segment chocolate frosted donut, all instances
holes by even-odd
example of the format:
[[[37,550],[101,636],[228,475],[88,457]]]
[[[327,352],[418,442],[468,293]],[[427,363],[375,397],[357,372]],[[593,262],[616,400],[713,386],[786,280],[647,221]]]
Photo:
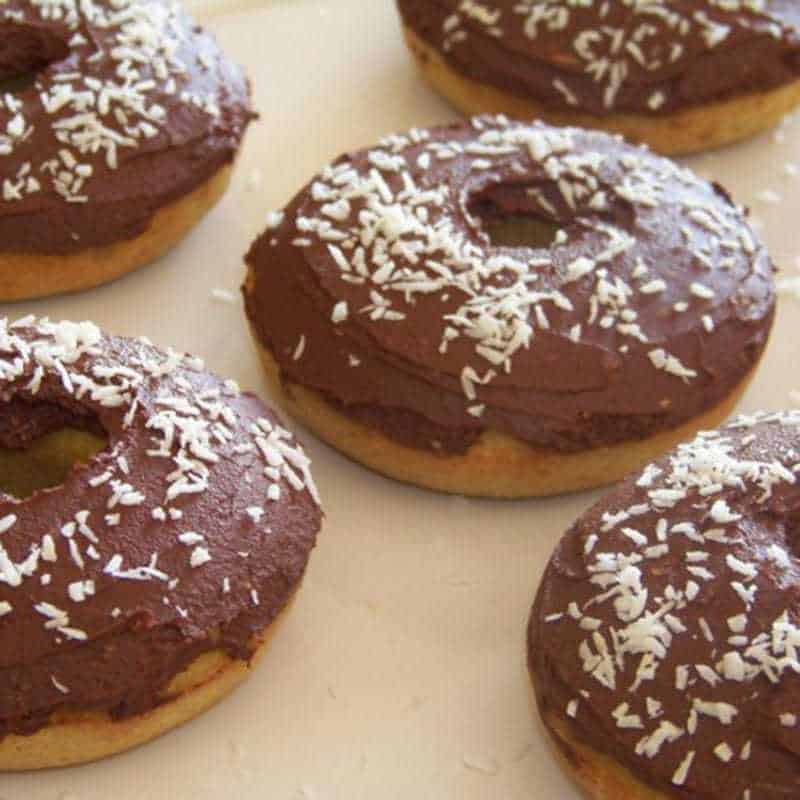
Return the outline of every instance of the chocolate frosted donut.
[[[225,58],[212,38],[188,18],[174,0],[64,0],[58,3],[6,0],[0,9],[0,302],[83,289],[109,281],[151,261],[178,242],[223,193],[229,181],[232,163],[251,115],[245,75]]]
[[[555,493],[614,481],[702,427],[713,426],[728,414],[765,346],[773,317],[773,269],[766,252],[725,192],[669,161],[604,134],[512,123],[502,118],[475,118],[471,123],[389,136],[378,147],[345,155],[316,176],[269,225],[247,254],[246,310],[269,371],[281,379],[292,410],[335,447],[387,475],[436,489],[479,495],[518,496]],[[529,222],[549,228],[551,242],[509,245],[492,242],[487,231],[507,220]]]
[[[800,751],[800,604],[797,527],[800,504],[800,411],[743,415],[718,431],[704,433],[629,479],[578,520],[559,543],[543,577],[529,623],[528,658],[540,714],[572,771],[591,798],[693,798],[697,800],[783,800],[800,796],[797,756]]]
[[[465,113],[504,113],[523,119],[542,118],[554,123],[604,128],[671,154],[707,149],[748,137],[771,125],[800,101],[800,6],[793,0],[701,0],[649,0],[645,2],[570,2],[566,0],[396,0],[407,41],[426,80]]]
[[[205,372],[199,359],[156,348],[147,342],[103,335],[93,324],[28,319],[0,324],[0,447],[22,450],[66,427],[107,438],[107,444],[84,464],[71,468],[57,487],[38,490],[23,499],[0,494],[0,769],[13,770],[66,765],[103,757],[146,741],[201,712],[233,688],[261,652],[271,626],[300,584],[322,518],[307,458],[287,429],[253,395],[240,393],[236,385]]]

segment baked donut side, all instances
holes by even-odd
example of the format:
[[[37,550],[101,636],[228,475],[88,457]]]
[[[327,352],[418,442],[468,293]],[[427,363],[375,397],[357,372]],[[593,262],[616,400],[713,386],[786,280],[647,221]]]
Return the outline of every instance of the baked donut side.
[[[442,492],[508,499],[561,494],[612,484],[632,472],[655,455],[667,451],[700,429],[713,428],[730,416],[750,382],[752,373],[722,402],[696,419],[672,429],[629,443],[600,446],[584,452],[562,452],[533,447],[506,434],[495,431],[483,431],[465,453],[446,456],[406,445],[338,409],[321,393],[281,376],[280,368],[270,350],[260,343],[257,333],[252,331],[260,359],[275,396],[281,397],[284,407],[315,434],[343,454],[390,478]]]
[[[174,0],[129,0],[86,4],[70,0],[52,14],[48,6],[12,0],[0,8],[0,26],[5,37],[0,79],[5,89],[0,98],[0,299],[10,301],[84,289],[114,279],[153,260],[175,245],[224,193],[246,127],[252,118],[247,80],[240,69],[229,62],[212,37],[196,25]],[[49,49],[34,38],[38,36],[51,42]]]
[[[72,766],[98,760],[118,754],[151,741],[198,716],[226,697],[247,677],[263,656],[286,611],[282,611],[264,634],[251,642],[252,654],[247,660],[232,658],[221,650],[210,651],[198,657],[173,678],[169,685],[159,693],[157,706],[125,719],[113,719],[106,711],[67,711],[53,714],[47,724],[32,734],[8,734],[0,740],[0,771],[24,771]]]
[[[296,413],[338,449],[386,474],[431,488],[495,496],[551,494],[611,482],[698,429],[721,421],[744,389],[766,344],[774,309],[771,263],[741,213],[724,192],[669,162],[603,134],[514,123],[502,118],[478,118],[467,124],[388,136],[379,146],[343,156],[316,176],[271,223],[246,256],[245,308],[268,373],[278,376]],[[550,241],[507,244],[490,239],[491,225],[521,216],[553,228]]]
[[[637,779],[628,771],[620,766],[610,757],[588,747],[570,733],[555,716],[549,716],[545,724],[552,737],[553,750],[562,767],[582,790],[585,796],[593,800],[618,800],[623,797],[627,800],[668,800],[668,796]]]
[[[120,278],[141,267],[157,260],[178,244],[227,191],[232,173],[232,166],[224,166],[213,176],[179,199],[158,209],[148,222],[144,231],[130,240],[104,245],[94,246],[80,252],[64,254],[0,253],[0,297],[4,303],[44,297],[57,293],[71,293],[93,288]]]
[[[796,767],[799,683],[796,655],[798,605],[796,535],[799,416],[795,411],[743,415],[718,430],[703,433],[624,482],[576,522],[561,540],[546,568],[529,621],[527,650],[531,677],[541,717],[571,773],[592,798],[763,798],[769,800],[793,796],[799,788]]]
[[[425,80],[465,114],[502,113],[522,120],[541,119],[554,124],[600,128],[646,144],[664,154],[685,154],[730,144],[773,126],[800,102],[800,13],[790,4],[766,4],[760,7],[664,1],[637,8],[616,4],[582,6],[555,1],[464,3],[421,0],[397,0],[405,40]]]
[[[322,519],[308,460],[287,429],[255,397],[206,371],[199,359],[156,348],[146,341],[105,336],[91,323],[56,323],[28,318],[0,326],[0,446],[20,450],[63,426],[104,434],[107,445],[67,474],[60,486],[36,491],[22,499],[0,495],[0,767],[9,770],[62,766],[102,757],[142,743],[195,716],[235,687],[249,672],[301,582]]]

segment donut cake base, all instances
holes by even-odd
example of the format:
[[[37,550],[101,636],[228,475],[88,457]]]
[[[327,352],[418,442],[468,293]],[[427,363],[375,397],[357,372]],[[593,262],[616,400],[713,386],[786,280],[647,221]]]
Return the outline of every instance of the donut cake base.
[[[72,766],[105,758],[144,744],[193,719],[226,697],[247,677],[264,654],[279,624],[290,610],[293,602],[292,598],[267,628],[255,637],[253,654],[249,661],[234,659],[220,650],[203,653],[172,679],[162,693],[162,704],[142,714],[117,720],[102,712],[56,713],[47,725],[29,736],[10,734],[0,740],[0,771],[19,771]]]
[[[179,243],[199,220],[216,205],[228,187],[233,167],[229,165],[218,170],[212,177],[184,196],[156,211],[144,233],[130,240],[64,255],[19,253],[0,253],[0,297],[5,302],[15,302],[63,293],[77,292],[115,280],[156,260]]]
[[[667,116],[651,116],[627,113],[617,113],[602,117],[583,113],[552,110],[537,102],[463,76],[449,67],[439,53],[407,27],[403,26],[406,42],[425,81],[464,114],[502,113],[513,118],[528,120],[540,119],[552,124],[604,129],[622,135],[630,141],[647,143],[652,149],[667,155],[685,154],[721,147],[750,137],[773,126],[800,102],[800,80],[776,89],[689,109]]]
[[[485,431],[465,454],[442,455],[406,446],[393,440],[376,429],[341,414],[319,392],[283,379],[278,365],[269,349],[262,344],[251,324],[251,332],[274,396],[280,398],[287,411],[323,440],[348,457],[396,480],[444,492],[480,497],[511,498],[552,496],[612,484],[700,430],[715,427],[730,415],[747,387],[757,367],[718,405],[677,427],[640,440],[573,453],[539,449],[497,431]],[[245,284],[245,293],[254,285],[251,272]]]
[[[562,765],[588,798],[594,800],[669,800],[665,794],[648,786],[636,778],[606,755],[600,753],[570,735],[563,723],[554,715],[544,715],[544,723],[554,740],[554,748]]]

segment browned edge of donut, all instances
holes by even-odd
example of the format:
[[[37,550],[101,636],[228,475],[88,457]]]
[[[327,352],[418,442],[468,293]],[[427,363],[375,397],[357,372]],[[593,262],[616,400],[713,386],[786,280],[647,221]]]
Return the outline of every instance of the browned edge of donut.
[[[436,49],[423,40],[411,29],[404,26],[405,40],[426,82],[464,114],[502,114],[521,120],[540,119],[555,125],[601,129],[622,135],[630,141],[647,144],[654,150],[666,155],[687,154],[721,147],[750,137],[777,124],[782,117],[800,103],[800,80],[768,91],[749,94],[729,100],[691,108],[664,116],[624,113],[599,116],[584,113],[548,109],[545,105],[498,88],[472,80],[451,69]]]
[[[203,216],[215,206],[228,188],[233,168],[229,165],[221,168],[210,178],[179,199],[157,210],[144,232],[133,239],[69,254],[0,253],[0,302],[13,302],[88,289],[117,279],[156,260],[180,242]]]
[[[572,453],[536,448],[525,442],[496,431],[485,431],[465,454],[439,454],[397,443],[378,430],[341,414],[318,391],[283,380],[279,366],[269,349],[265,347],[251,323],[250,328],[275,398],[281,398],[286,409],[320,438],[350,458],[384,475],[403,482],[439,491],[478,497],[513,498],[550,496],[608,485],[617,481],[693,436],[697,431],[714,428],[731,414],[757,369],[757,363],[738,385],[717,405],[677,427],[643,439]],[[255,282],[255,274],[250,266],[243,290],[250,296]]]
[[[595,800],[671,800],[667,795],[639,780],[626,768],[607,755],[599,752],[584,743],[571,734],[565,722],[552,712],[543,712],[541,716],[542,722],[552,740],[553,749],[562,768],[578,786],[586,797]],[[535,694],[535,683],[531,701],[532,705],[536,707]]]
[[[198,716],[228,695],[247,677],[264,654],[279,626],[289,611],[294,598],[294,592],[285,606],[265,629],[253,636],[253,654],[248,661],[233,659],[221,650],[208,651],[199,656],[171,681],[161,694],[162,704],[141,714],[117,720],[102,712],[65,712],[53,716],[47,725],[29,736],[10,734],[0,739],[0,771],[22,771],[79,765],[121,753],[150,741]]]

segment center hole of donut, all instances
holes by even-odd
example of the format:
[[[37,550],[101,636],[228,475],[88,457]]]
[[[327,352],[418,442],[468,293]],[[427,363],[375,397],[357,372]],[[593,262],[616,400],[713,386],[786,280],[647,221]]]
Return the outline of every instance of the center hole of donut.
[[[68,45],[53,33],[21,25],[4,23],[0,25],[0,92],[15,94],[30,88],[35,82],[39,73],[50,64],[66,59],[70,52]]]
[[[549,249],[553,244],[561,227],[551,222],[534,216],[522,215],[514,215],[501,219],[492,219],[484,220],[483,227],[491,242],[494,246],[517,247],[529,247],[535,249]]]
[[[56,487],[62,484],[71,470],[89,461],[94,455],[107,447],[108,441],[105,433],[96,418],[65,409],[56,404],[44,403],[31,404],[23,401],[13,400],[0,407],[0,491],[21,500],[29,497],[39,490]]]
[[[512,248],[526,247],[534,249],[549,249],[554,243],[561,226],[540,214],[535,202],[525,193],[525,187],[494,187],[488,192],[471,200],[468,206],[469,213],[478,220],[492,245]]]

